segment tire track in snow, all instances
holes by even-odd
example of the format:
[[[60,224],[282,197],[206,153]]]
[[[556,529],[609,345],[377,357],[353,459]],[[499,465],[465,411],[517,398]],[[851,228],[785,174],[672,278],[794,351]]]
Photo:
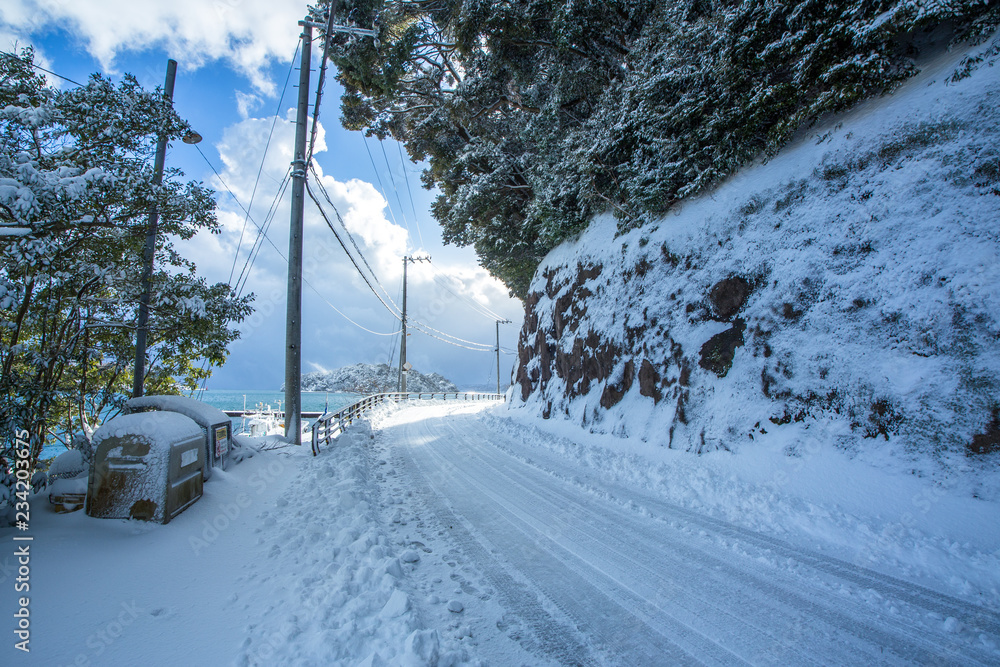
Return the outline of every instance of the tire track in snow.
[[[560,491],[546,475],[513,479],[521,470],[509,468],[488,449],[478,447],[474,454],[495,460],[482,462],[492,475],[506,478],[510,488],[520,489],[512,498],[522,499],[520,514],[534,511],[536,517],[574,514],[572,536],[573,550],[550,546],[550,557],[562,561],[563,566],[587,572],[589,583],[598,588],[612,601],[630,601],[636,627],[644,623],[661,638],[646,640],[663,651],[664,642],[674,642],[705,663],[725,664],[762,658],[777,664],[804,664],[815,661],[810,654],[820,648],[843,664],[867,662],[873,654],[872,646],[893,645],[893,638],[861,625],[848,617],[793,596],[790,591],[775,588],[766,580],[698,551],[682,549],[676,534],[657,534],[655,539],[645,537],[644,531],[657,528],[634,513],[594,500],[602,509],[598,514],[576,504],[574,496]],[[794,646],[775,637],[790,630],[803,639],[807,633],[811,646]],[[642,572],[625,582],[617,563],[627,561]],[[479,490],[500,505],[508,502],[484,485]],[[611,653],[633,657],[636,649],[618,644]],[[809,618],[809,632],[794,631],[801,618]],[[774,616],[780,605],[785,624],[776,622]],[[639,557],[608,545],[623,544]],[[454,442],[462,435],[452,432],[443,441]],[[655,590],[656,605],[642,591]],[[438,426],[445,431],[452,431],[454,425],[445,422]],[[918,659],[921,654],[913,653],[898,663]],[[761,607],[770,607],[771,616],[760,616]],[[587,533],[597,532],[603,540],[596,540]],[[760,624],[757,619],[766,618],[770,628]],[[746,609],[754,609],[759,613],[747,616]],[[611,577],[609,570],[616,570],[619,578]],[[905,644],[899,651],[911,653]],[[831,615],[837,623],[824,620]],[[854,631],[845,636],[844,627]],[[687,584],[675,585],[674,578]],[[741,600],[732,600],[742,591]],[[535,539],[544,534],[538,529]],[[589,550],[580,550],[589,542]]]
[[[448,526],[463,518],[474,527],[463,527],[462,547],[506,595],[504,601],[535,630],[544,645],[559,629],[550,626],[537,629],[547,616],[536,600],[526,614],[524,588],[497,565],[487,546],[493,545],[516,571],[540,590],[613,658],[683,662],[733,663],[741,658],[779,663],[810,662],[815,657],[800,652],[802,643],[821,641],[819,661],[921,662],[926,660],[996,662],[997,654],[907,625],[907,618],[894,619],[867,606],[815,586],[803,590],[803,581],[786,571],[767,571],[749,555],[734,555],[733,550],[679,529],[693,526],[719,538],[778,554],[834,578],[899,599],[918,608],[981,622],[989,630],[991,615],[952,598],[784,544],[779,541],[643,497],[656,519],[646,517],[615,502],[581,492],[579,481],[567,482],[502,449],[511,434],[483,433],[487,425],[467,415],[422,419],[392,428],[402,430],[400,441],[422,442],[423,447],[398,446],[410,474],[415,473],[454,509],[438,509]],[[567,654],[564,647],[551,654],[562,662],[579,662],[579,646]],[[619,487],[606,489],[626,497],[633,494]],[[501,585],[493,568],[509,580]]]
[[[660,562],[671,561],[674,568],[697,562],[705,567],[691,570],[686,576],[699,578],[703,589],[711,578],[719,581],[710,599],[726,599],[743,590],[746,604],[761,607],[777,602],[799,614],[809,615],[811,627],[828,627],[827,650],[837,654],[853,646],[853,655],[842,656],[853,661],[871,657],[874,647],[894,654],[907,662],[924,662],[931,656],[947,662],[974,660],[988,665],[997,657],[956,641],[949,635],[940,635],[932,641],[902,618],[877,613],[865,606],[826,592],[801,588],[801,583],[787,581],[787,572],[766,572],[744,557],[746,565],[739,567],[717,556],[718,549],[693,549],[673,530],[652,524],[645,528],[640,515],[609,503],[605,510],[623,524],[633,523],[632,535],[625,533],[602,513],[576,512],[575,524],[597,530],[609,539],[605,543],[594,540],[584,532],[577,531],[575,540],[592,543],[592,549],[608,554],[593,567],[602,574],[619,559],[629,559],[628,554],[608,548],[606,544],[623,543],[635,548],[642,546],[648,555],[659,545],[669,545],[670,549],[659,554]],[[534,496],[536,502],[545,501],[552,507],[574,507],[574,499],[580,494],[567,491],[562,483],[551,484],[552,478],[524,473],[521,468],[505,465],[505,457],[490,448],[477,448],[475,454],[498,475],[507,478],[510,486],[525,489],[522,493]],[[646,575],[667,584],[656,569],[646,567]],[[729,617],[729,623],[735,618],[726,608],[717,607],[716,611]],[[446,422],[440,425],[443,430],[454,431],[454,423]],[[840,607],[851,607],[853,615],[842,613]],[[462,436],[453,431],[445,442]],[[818,636],[814,629],[809,634],[814,642]],[[800,655],[793,658],[797,662],[807,659]],[[673,559],[671,550],[682,557]],[[736,619],[737,623],[746,623],[746,619]],[[646,530],[657,535],[651,539]],[[684,604],[692,604],[690,596]]]
[[[779,539],[738,526],[621,486],[602,481],[592,472],[574,467],[571,475],[556,469],[552,462],[561,463],[554,454],[533,449],[533,454],[542,454],[548,461],[540,463],[538,457],[530,459],[519,453],[511,445],[512,436],[507,432],[497,435],[508,441],[506,445],[492,441],[496,448],[524,463],[574,486],[601,494],[617,504],[636,506],[662,521],[684,523],[714,535],[758,549],[761,553],[788,559],[814,570],[852,584],[863,590],[871,590],[888,599],[893,599],[937,614],[943,617],[953,617],[963,624],[1000,638],[1000,614],[988,608],[836,558],[797,548]],[[547,437],[538,430],[530,430],[531,438]]]
[[[454,450],[451,457],[443,457],[430,447],[418,448],[424,456],[418,457],[412,449],[399,447],[439,496],[454,507],[454,512],[475,527],[468,531],[474,538],[484,559],[476,558],[478,567],[494,560],[489,547],[496,551],[565,615],[572,619],[577,628],[597,641],[598,647],[604,655],[601,664],[611,660],[616,663],[624,657],[636,660],[641,664],[730,664],[740,662],[738,657],[714,641],[678,622],[673,623],[669,635],[652,629],[621,604],[622,590],[617,590],[610,596],[591,582],[594,572],[567,567],[563,559],[556,556],[537,539],[537,533],[519,521],[499,503],[484,505],[476,499],[483,496],[483,486],[452,461],[463,456]],[[426,443],[439,438],[443,425],[435,423],[433,428],[424,420],[406,425],[409,430],[402,440]],[[510,610],[532,626],[540,617],[536,614],[526,615],[516,606]],[[540,634],[544,645],[554,637],[546,628]],[[461,488],[454,486],[459,477],[464,482]],[[488,537],[480,529],[489,525]]]
[[[439,491],[434,487],[431,474],[417,462],[407,448],[401,447],[392,451],[402,463],[401,468],[408,477],[411,489],[424,498],[429,509],[434,512],[440,524],[450,528],[450,540],[474,562],[476,567],[490,583],[507,609],[524,623],[535,638],[535,642],[522,642],[526,650],[542,652],[563,665],[576,665],[583,666],[595,664],[588,649],[571,628],[555,619],[546,611],[534,593],[523,583],[519,582],[501,566],[483,544],[474,538],[464,518],[454,513],[446,504],[442,503]]]

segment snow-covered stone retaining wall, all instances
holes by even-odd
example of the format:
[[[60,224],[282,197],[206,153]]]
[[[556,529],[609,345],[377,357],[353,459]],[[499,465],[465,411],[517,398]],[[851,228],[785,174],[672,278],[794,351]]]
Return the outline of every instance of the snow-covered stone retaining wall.
[[[579,238],[555,249],[538,269],[527,302],[512,402],[547,418],[568,418],[590,429],[694,451],[743,448],[780,429],[788,436],[790,455],[803,443],[820,441],[854,452],[882,442],[891,450],[961,466],[998,447],[1000,391],[1000,185],[1000,68],[984,66],[962,81],[951,80],[962,54],[947,54],[889,98],[872,101],[804,137],[768,163],[749,167],[711,192],[687,202],[663,219],[619,236],[614,218],[597,218]]]

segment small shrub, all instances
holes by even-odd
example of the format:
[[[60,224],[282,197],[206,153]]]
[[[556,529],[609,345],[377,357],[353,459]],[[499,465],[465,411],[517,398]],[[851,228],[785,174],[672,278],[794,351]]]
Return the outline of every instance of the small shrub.
[[[891,434],[896,434],[903,418],[890,398],[883,397],[874,401],[870,407],[865,435],[866,438],[875,438],[881,435],[888,441]]]
[[[992,413],[992,417],[990,422],[986,427],[983,433],[974,435],[971,443],[967,445],[966,454],[970,456],[975,455],[982,455],[994,453],[1000,451],[1000,408],[994,407]]]

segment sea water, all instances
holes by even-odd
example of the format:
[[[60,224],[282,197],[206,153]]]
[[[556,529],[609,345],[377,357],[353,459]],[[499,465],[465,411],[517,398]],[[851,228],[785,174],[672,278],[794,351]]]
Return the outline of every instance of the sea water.
[[[279,402],[283,412],[285,394],[280,391],[252,390],[205,390],[196,392],[192,397],[224,411],[257,410],[260,404],[265,408],[278,412]],[[328,405],[328,411],[335,412],[363,398],[362,394],[342,392],[301,392],[301,412],[324,412]],[[49,459],[66,451],[66,446],[56,441],[45,444],[39,459]],[[232,418],[234,430],[237,434],[243,430],[243,421],[238,417]]]
[[[245,410],[257,410],[259,403],[277,412],[279,404],[284,408],[284,393],[280,391],[252,390],[206,390],[197,392],[193,397],[221,410],[228,411]],[[362,394],[343,392],[301,392],[301,412],[323,412],[327,404],[330,411],[334,412],[363,398]]]

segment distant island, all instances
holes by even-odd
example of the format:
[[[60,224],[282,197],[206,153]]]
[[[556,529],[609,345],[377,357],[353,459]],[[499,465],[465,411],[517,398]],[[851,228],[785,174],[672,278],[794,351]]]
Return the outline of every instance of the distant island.
[[[386,364],[370,364],[359,363],[332,370],[307,373],[302,375],[301,386],[302,391],[319,392],[356,392],[365,394],[396,391],[398,379],[398,368],[390,367]],[[450,392],[459,390],[455,384],[438,373],[423,374],[415,370],[410,370],[407,374],[407,390],[414,392]]]

